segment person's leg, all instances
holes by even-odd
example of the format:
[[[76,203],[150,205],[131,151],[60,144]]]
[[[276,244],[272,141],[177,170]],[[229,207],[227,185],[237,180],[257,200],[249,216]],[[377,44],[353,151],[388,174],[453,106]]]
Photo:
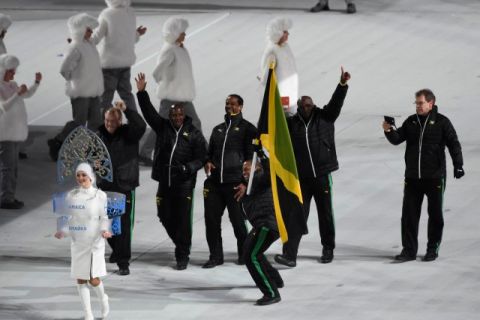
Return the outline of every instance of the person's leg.
[[[352,14],[356,12],[356,6],[354,2],[354,0],[345,0],[347,8],[347,10],[346,8],[347,13]]]
[[[86,280],[77,279],[77,289],[82,305],[85,315],[85,319],[89,320],[93,320],[94,319],[91,307],[90,295],[90,291]]]
[[[401,224],[402,241],[403,251],[405,255],[411,258],[415,258],[418,250],[418,230],[422,204],[424,195],[421,185],[421,181],[414,179],[405,179],[404,195],[403,202]]]
[[[108,295],[105,294],[103,283],[100,279],[101,278],[94,278],[90,280],[90,283],[97,296],[102,307],[102,318],[104,319],[108,316],[110,308],[109,309]]]
[[[137,111],[136,102],[135,104],[135,99],[132,93],[131,78],[131,68],[130,67],[126,68],[119,69],[119,77],[117,85],[117,89],[118,93],[121,98],[125,103],[127,108],[131,110]]]
[[[177,197],[175,197],[175,212],[176,212],[174,221],[175,235],[175,243],[176,247],[175,251],[175,255],[177,262],[177,269],[180,270],[186,269],[189,259],[192,236],[192,220],[193,198],[192,190],[179,192]]]
[[[114,95],[116,89],[117,89],[119,74],[119,69],[115,68],[110,69],[102,69],[104,82],[104,91],[101,98],[101,106],[100,106],[102,118],[105,111],[112,106],[112,102]]]
[[[234,197],[236,190],[234,189],[235,185],[233,184],[226,184],[221,186],[223,196],[226,201],[229,217],[231,223],[233,227],[235,238],[236,236],[237,241],[238,263],[243,265],[243,246],[248,233],[246,225],[246,221],[242,212],[240,204]]]
[[[102,113],[100,108],[101,98],[99,97],[90,97],[92,98],[88,98],[88,113],[87,128],[95,132],[97,131],[99,127],[103,122],[103,118]]]
[[[210,253],[209,259],[204,266],[206,268],[210,268],[223,263],[223,251],[221,231],[221,219],[226,206],[226,203],[217,184],[210,179],[206,179],[204,183],[204,191],[203,189],[204,199],[206,234],[207,241]]]
[[[171,192],[162,190],[161,184],[159,184],[156,197],[157,211],[157,215],[160,221],[164,227],[170,239],[175,243],[175,230],[172,221],[175,214],[173,207],[173,201]]]
[[[333,251],[335,247],[335,226],[332,193],[332,188],[333,182],[330,174],[321,176],[316,179],[316,186],[314,192],[314,197],[317,209],[320,235],[323,248],[320,260],[323,263],[330,263],[333,259]]]
[[[296,233],[294,234],[289,234],[289,239],[283,246],[282,255],[285,260],[278,256],[279,255],[275,256],[275,261],[282,264],[289,266],[295,266],[300,242],[302,237],[302,233]],[[309,180],[310,181],[301,181],[301,188],[304,208],[303,213],[304,213],[305,221],[308,221],[311,200],[313,196],[314,188],[313,182]]]
[[[278,239],[278,233],[262,226],[260,229],[253,228],[248,235],[244,244],[245,260],[246,266],[255,283],[264,295],[261,299],[257,300],[257,304],[262,305],[270,304],[280,301],[280,295],[278,291],[277,285],[275,280],[271,278],[271,269],[270,274],[265,266],[269,264],[264,254],[271,244]]]
[[[133,229],[135,217],[135,190],[132,190],[124,193],[126,197],[126,202],[125,213],[121,217],[121,234],[116,236],[115,252],[115,256],[117,260],[117,264],[119,268],[119,275],[129,275],[129,261],[131,257],[131,246]]]
[[[9,205],[13,207],[10,209],[20,209],[24,204],[17,200],[18,205],[15,205],[15,199],[16,185],[18,170],[18,142],[8,141],[1,141],[0,144],[0,201],[2,208],[9,209]]]
[[[89,98],[78,97],[80,98],[71,98],[72,112],[72,116],[73,120],[66,123],[66,124],[60,133],[56,135],[54,139],[62,144],[67,137],[76,127],[80,126],[84,126],[87,124],[89,113]]]
[[[423,260],[429,261],[435,260],[437,256],[442,238],[444,224],[443,213],[443,203],[445,184],[445,179],[436,179],[428,182],[426,186],[426,193],[428,201],[428,234],[427,253]]]

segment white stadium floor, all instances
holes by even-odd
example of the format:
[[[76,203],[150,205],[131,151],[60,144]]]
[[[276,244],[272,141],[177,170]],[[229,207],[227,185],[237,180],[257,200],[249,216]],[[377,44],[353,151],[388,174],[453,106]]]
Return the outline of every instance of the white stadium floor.
[[[148,27],[147,33],[137,45],[137,62],[131,73],[144,72],[148,75],[148,88],[154,98],[154,82],[151,76],[162,41],[161,26],[170,15],[181,14],[191,21],[186,42],[192,58],[198,94],[195,103],[207,139],[214,125],[222,122],[225,96],[236,92],[245,98],[244,116],[256,124],[259,112],[257,75],[264,44],[264,31],[267,20],[280,15],[289,17],[295,22],[289,39],[299,71],[301,93],[311,95],[319,106],[328,101],[339,78],[341,64],[352,74],[350,89],[341,115],[336,124],[336,139],[340,170],[333,174],[337,245],[334,263],[323,265],[318,262],[321,251],[315,207],[312,207],[309,223],[310,233],[302,240],[297,268],[280,270],[286,286],[281,290],[282,302],[271,306],[259,307],[252,305],[260,296],[245,267],[236,265],[235,241],[229,219],[224,217],[223,234],[226,264],[213,269],[201,269],[208,256],[203,215],[202,186],[205,174],[199,173],[195,201],[191,263],[186,271],[174,271],[173,246],[157,219],[154,199],[156,184],[150,178],[150,168],[141,168],[141,185],[138,189],[131,269],[131,276],[121,277],[116,274],[116,265],[108,264],[109,273],[104,282],[111,305],[111,319],[353,319],[358,320],[389,319],[479,319],[480,309],[480,221],[477,203],[480,199],[480,126],[475,124],[480,116],[480,2],[475,0],[357,0],[358,14],[346,15],[344,0],[330,0],[332,11],[313,14],[306,11],[316,0],[213,1],[190,1],[142,0],[137,7],[138,23]],[[22,60],[15,79],[20,83],[33,81],[34,72],[41,71],[45,77],[36,95],[27,101],[30,127],[28,159],[20,162],[17,196],[27,204],[21,211],[0,210],[0,319],[82,319],[82,312],[74,283],[69,274],[69,240],[54,239],[55,219],[52,213],[51,196],[56,189],[54,163],[49,160],[46,142],[71,116],[70,104],[64,93],[64,81],[58,72],[67,43],[66,17],[83,10],[96,15],[104,6],[103,1],[1,0],[0,12],[10,14],[14,21],[5,38],[7,49]],[[445,197],[445,229],[439,260],[429,263],[420,262],[426,243],[426,210],[422,215],[419,239],[420,247],[418,260],[401,264],[392,263],[392,257],[401,250],[400,219],[403,190],[404,146],[394,147],[385,140],[381,127],[383,114],[396,115],[398,123],[414,112],[414,91],[427,86],[436,93],[439,110],[451,119],[462,143],[466,176],[460,180],[453,180],[451,162],[448,155],[448,179]],[[267,253],[270,260],[282,249],[278,241]],[[98,311],[97,299],[92,292],[92,306]]]

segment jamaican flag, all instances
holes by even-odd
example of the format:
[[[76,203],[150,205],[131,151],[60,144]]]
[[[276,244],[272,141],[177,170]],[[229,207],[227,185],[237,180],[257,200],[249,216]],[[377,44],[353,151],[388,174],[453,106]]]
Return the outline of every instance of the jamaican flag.
[[[278,89],[275,73],[272,65],[269,70],[258,126],[259,139],[267,157],[269,158],[271,182],[274,207],[278,227],[281,239],[284,243],[288,241],[288,232],[293,232],[303,234],[307,232],[306,224],[303,213],[303,202],[294,154],[289,132]]]

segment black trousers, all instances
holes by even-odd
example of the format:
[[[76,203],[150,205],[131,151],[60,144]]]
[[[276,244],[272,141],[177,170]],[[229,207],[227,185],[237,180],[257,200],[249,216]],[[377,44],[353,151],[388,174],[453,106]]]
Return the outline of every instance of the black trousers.
[[[265,296],[274,297],[279,296],[277,285],[279,283],[284,283],[279,273],[269,262],[265,257],[264,253],[270,246],[274,242],[280,237],[276,230],[272,230],[262,226],[260,229],[253,228],[248,235],[244,245],[244,257],[247,268],[255,283]]]
[[[224,261],[221,231],[221,221],[224,210],[227,208],[237,242],[237,250],[239,258],[243,256],[243,245],[248,233],[244,217],[241,211],[240,203],[234,199],[235,192],[234,187],[239,184],[231,183],[222,184],[214,182],[210,179],[206,179],[204,183],[204,202],[205,212],[206,234],[207,241],[210,253],[210,258],[219,261]]]
[[[303,179],[300,181],[304,206],[305,221],[308,221],[311,200],[313,196],[317,209],[320,235],[321,239],[321,243],[324,249],[335,249],[335,230],[334,213],[332,201],[332,179],[330,174],[313,178]],[[283,254],[290,260],[296,261],[299,246],[302,235],[300,234],[289,234],[289,240],[283,245]]]
[[[438,252],[442,237],[444,224],[443,213],[443,198],[445,187],[445,179],[407,179],[406,178],[405,182],[401,224],[402,246],[409,255],[416,255],[418,250],[418,234],[419,222],[421,214],[422,203],[425,195],[428,201],[428,235],[427,250],[434,250]]]
[[[175,256],[177,261],[184,261],[189,259],[192,237],[193,190],[174,190],[170,189],[162,191],[159,185],[156,198],[157,204],[157,213],[161,223],[162,223],[175,246]]]
[[[129,261],[131,258],[131,243],[134,224],[135,216],[135,190],[132,190],[128,192],[122,192],[126,197],[126,208],[125,212],[121,217],[121,234],[108,239],[107,240],[109,244],[112,249],[112,256],[117,262],[117,264],[120,268],[129,266]]]

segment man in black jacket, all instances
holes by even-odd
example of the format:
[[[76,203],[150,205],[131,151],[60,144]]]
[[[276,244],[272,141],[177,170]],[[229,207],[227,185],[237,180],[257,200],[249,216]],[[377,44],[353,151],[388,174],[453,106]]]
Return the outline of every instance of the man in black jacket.
[[[244,244],[244,255],[245,263],[249,272],[257,286],[263,292],[263,297],[256,301],[256,305],[269,305],[280,301],[281,299],[278,289],[283,287],[284,283],[278,271],[270,263],[263,253],[279,238],[279,233],[275,216],[271,186],[268,160],[259,156],[252,181],[252,187],[249,195],[245,195],[241,201],[243,212],[253,227],[250,231]],[[250,161],[246,161],[243,165],[243,178],[248,181],[252,165]]]
[[[295,115],[287,119],[288,126],[295,155],[304,204],[305,221],[307,221],[312,197],[314,198],[317,207],[320,235],[323,248],[320,263],[330,263],[334,256],[333,251],[335,247],[335,229],[332,199],[332,181],[331,172],[338,169],[334,135],[334,123],[340,114],[348,89],[347,83],[350,78],[350,74],[344,71],[342,66],[340,81],[328,104],[322,110],[314,105],[312,98],[303,95],[298,101],[298,109]],[[295,267],[298,250],[302,234],[291,234],[288,241],[284,244],[282,255],[275,255],[275,261],[290,267]]]
[[[140,73],[136,79],[138,91],[137,96],[140,108],[147,122],[155,132],[157,136],[152,171],[152,178],[159,182],[156,199],[159,218],[175,245],[176,269],[181,270],[186,269],[188,264],[192,237],[193,191],[196,183],[197,171],[203,167],[206,159],[206,141],[201,132],[192,125],[192,119],[186,116],[182,104],[174,104],[169,111],[169,120],[162,118],[151,104],[148,94],[145,90],[146,84],[144,74]]]
[[[428,89],[421,89],[415,95],[416,114],[412,115],[406,119],[401,127],[397,129],[387,122],[382,123],[385,135],[389,142],[396,145],[406,141],[405,161],[406,165],[404,194],[401,223],[402,243],[403,249],[399,255],[395,256],[396,261],[408,261],[415,260],[418,248],[418,228],[424,194],[428,200],[428,236],[427,249],[422,261],[432,261],[437,258],[442,236],[444,223],[443,216],[443,196],[445,187],[446,167],[445,146],[448,147],[454,166],[454,177],[458,179],[464,176],[462,150],[455,130],[449,119],[438,112],[438,108],[435,104],[435,97],[432,91]]]
[[[105,180],[100,180],[98,186],[104,191],[111,191],[123,193],[126,197],[126,211],[121,217],[121,234],[113,237],[107,240],[113,250],[110,258],[110,262],[116,262],[119,267],[119,275],[127,275],[130,273],[129,268],[129,261],[131,257],[131,242],[135,216],[135,189],[139,184],[139,171],[138,156],[139,142],[146,129],[146,123],[136,111],[131,109],[127,109],[123,102],[117,102],[114,107],[108,109],[105,113],[104,125],[98,128],[97,133],[105,144],[109,152],[111,158],[113,171],[113,182],[109,182]],[[122,124],[122,111],[128,120],[128,124]]]
[[[247,233],[245,222],[241,212],[239,201],[243,195],[246,187],[242,182],[242,166],[243,162],[252,158],[254,149],[252,142],[256,135],[257,130],[254,125],[242,118],[243,99],[238,95],[232,94],[227,97],[225,108],[226,113],[224,122],[214,127],[210,139],[207,162],[205,166],[205,171],[208,177],[204,183],[204,197],[206,236],[210,253],[209,259],[202,268],[212,268],[224,262],[221,232],[221,219],[226,206],[227,208],[237,241],[238,263],[243,265],[243,246]]]

